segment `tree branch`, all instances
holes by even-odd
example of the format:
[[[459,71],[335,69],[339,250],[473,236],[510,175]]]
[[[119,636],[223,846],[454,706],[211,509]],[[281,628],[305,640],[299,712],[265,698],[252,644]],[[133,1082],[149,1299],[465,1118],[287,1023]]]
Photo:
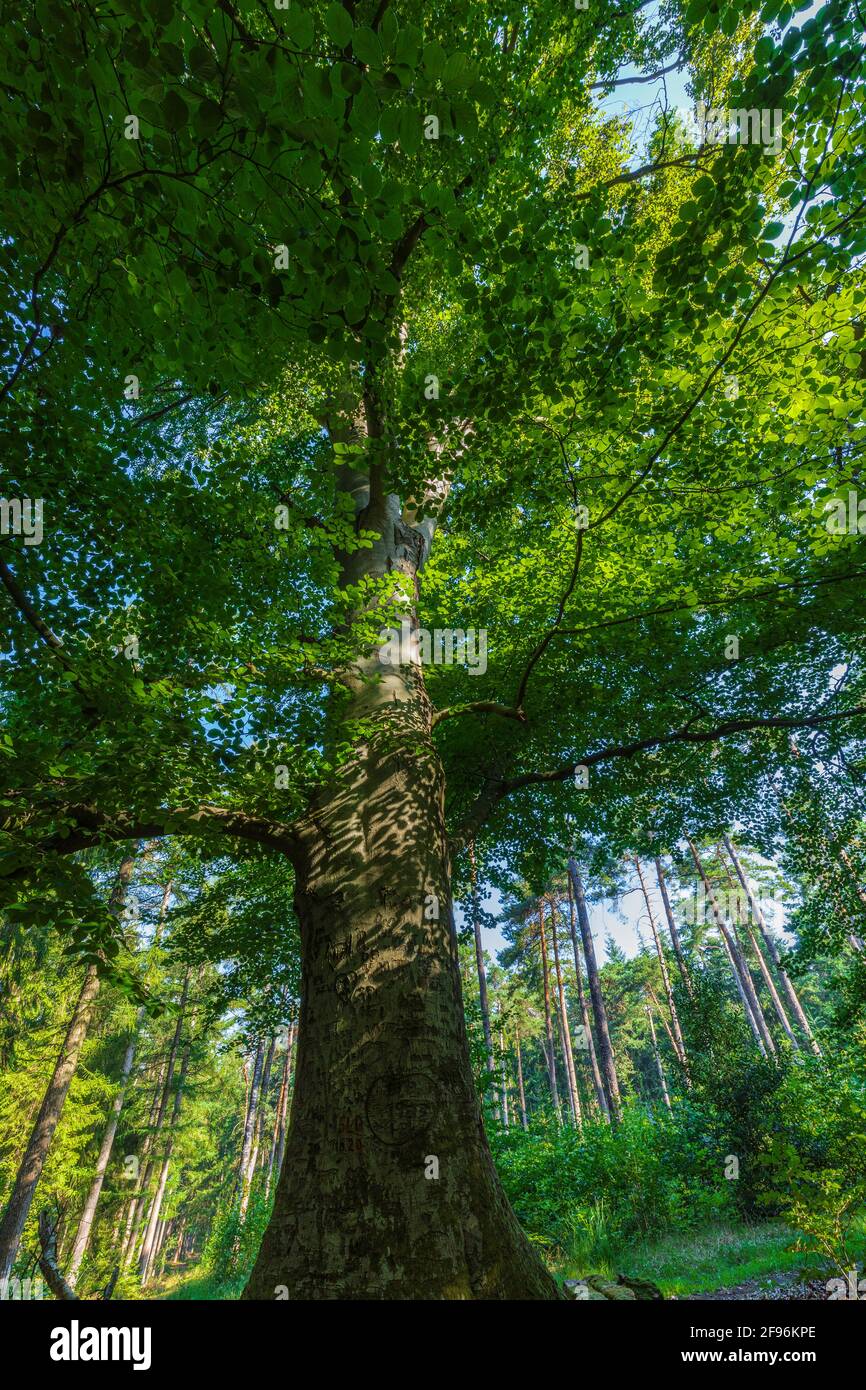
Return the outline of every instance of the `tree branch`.
[[[832,722],[866,715],[866,704],[849,709],[821,714],[794,716],[751,716],[726,720],[706,730],[693,730],[694,718],[678,730],[608,747],[551,770],[525,773],[513,778],[490,779],[453,838],[455,845],[464,844],[476,834],[500,801],[515,791],[531,785],[547,785],[566,781],[573,777],[577,768],[595,766],[620,758],[630,758],[642,752],[680,743],[714,743],[730,735],[762,729],[782,728],[786,729],[815,728]]]
[[[260,844],[292,857],[297,848],[297,837],[291,825],[211,805],[159,810],[146,817],[138,817],[122,810],[108,815],[92,805],[69,805],[56,808],[58,815],[72,820],[71,826],[37,842],[34,849],[41,853],[70,853],[89,848],[104,840],[154,839],[169,835],[206,835],[212,832]],[[23,815],[7,815],[0,819],[0,831],[18,834],[33,825],[33,813]],[[12,878],[27,870],[15,868],[2,877]]]
[[[431,727],[435,727],[439,723],[446,719],[469,713],[474,714],[491,714],[525,723],[527,718],[522,710],[513,708],[489,701],[475,701],[458,704],[434,712],[431,723]]]

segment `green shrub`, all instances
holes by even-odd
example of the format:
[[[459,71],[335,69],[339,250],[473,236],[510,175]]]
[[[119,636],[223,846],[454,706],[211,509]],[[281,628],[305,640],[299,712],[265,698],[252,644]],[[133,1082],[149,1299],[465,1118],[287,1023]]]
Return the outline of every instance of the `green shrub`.
[[[579,1129],[544,1123],[525,1131],[496,1132],[492,1137],[494,1154],[505,1189],[525,1229],[536,1243],[572,1253],[583,1252],[588,1262],[602,1265],[631,1244],[674,1230],[690,1231],[731,1211],[731,1184],[725,1182],[722,1157],[708,1141],[706,1117],[690,1103],[680,1102],[672,1112],[651,1113],[638,1107],[628,1109],[616,1127],[595,1120]]]

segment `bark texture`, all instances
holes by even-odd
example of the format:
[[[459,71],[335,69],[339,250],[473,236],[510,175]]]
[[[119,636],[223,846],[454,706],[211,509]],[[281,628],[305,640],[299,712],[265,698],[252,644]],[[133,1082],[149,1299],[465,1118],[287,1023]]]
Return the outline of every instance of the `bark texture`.
[[[375,651],[361,656],[343,682],[348,694],[333,710],[336,738],[354,737],[352,755],[295,828],[296,906],[301,931],[303,968],[295,1083],[287,1148],[271,1221],[244,1297],[263,1299],[544,1299],[558,1297],[554,1282],[528,1243],[502,1192],[490,1155],[474,1090],[463,1013],[457,946],[450,896],[450,865],[444,818],[444,774],[431,737],[431,714],[418,657],[397,666]],[[405,524],[393,497],[378,502],[373,498],[361,515],[362,524],[379,535],[371,550],[345,559],[344,583],[398,573],[408,578],[410,594],[426,545],[423,529]]]

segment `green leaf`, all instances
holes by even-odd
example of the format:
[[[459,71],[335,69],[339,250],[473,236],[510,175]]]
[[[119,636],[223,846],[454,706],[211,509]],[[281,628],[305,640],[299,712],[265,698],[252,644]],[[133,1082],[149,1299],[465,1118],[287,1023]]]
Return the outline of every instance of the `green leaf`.
[[[329,37],[341,50],[351,45],[353,40],[354,26],[351,16],[341,4],[335,2],[328,5],[324,14],[325,26]]]

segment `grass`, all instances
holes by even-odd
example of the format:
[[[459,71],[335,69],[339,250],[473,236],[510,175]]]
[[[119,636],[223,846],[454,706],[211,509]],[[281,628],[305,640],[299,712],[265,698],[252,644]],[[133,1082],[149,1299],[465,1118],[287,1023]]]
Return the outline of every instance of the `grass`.
[[[829,1277],[831,1273],[822,1257],[793,1249],[798,1239],[797,1233],[779,1221],[753,1225],[721,1223],[690,1233],[675,1233],[655,1242],[648,1242],[629,1248],[615,1249],[605,1238],[604,1225],[599,1212],[598,1230],[593,1230],[589,1249],[585,1240],[577,1242],[570,1252],[555,1262],[553,1271],[558,1279],[580,1278],[592,1273],[611,1276],[619,1273],[652,1281],[669,1297],[713,1292],[766,1277],[768,1290],[775,1274],[792,1272],[799,1278]],[[196,1269],[186,1273],[172,1274],[163,1280],[157,1297],[169,1300],[238,1300],[248,1276],[244,1273],[222,1283]],[[858,1255],[866,1256],[866,1216],[858,1225]]]
[[[586,1258],[566,1258],[556,1272],[566,1278],[579,1278],[591,1273],[613,1275],[617,1272],[652,1281],[668,1296],[684,1297],[690,1294],[708,1293],[781,1272],[793,1272],[804,1277],[817,1277],[825,1270],[825,1263],[820,1257],[793,1250],[798,1234],[781,1223],[775,1222],[752,1226],[722,1224],[687,1234],[677,1233],[652,1243],[608,1253],[594,1263],[587,1263]]]
[[[227,1301],[239,1299],[248,1278],[248,1274],[241,1274],[232,1279],[220,1282],[197,1269],[185,1275],[181,1274],[171,1276],[162,1282],[158,1297],[170,1301],[187,1300],[210,1301]]]

